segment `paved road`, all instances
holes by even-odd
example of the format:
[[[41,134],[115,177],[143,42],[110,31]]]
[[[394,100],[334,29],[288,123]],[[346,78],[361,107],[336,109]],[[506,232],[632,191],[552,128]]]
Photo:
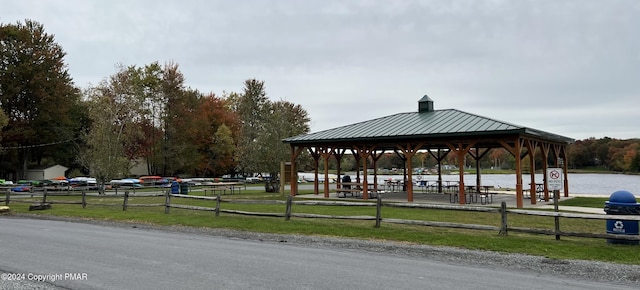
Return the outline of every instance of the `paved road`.
[[[235,239],[223,237],[125,227],[115,227],[58,221],[0,217],[0,270],[3,274],[0,284],[1,289],[546,289],[627,289],[620,285],[603,284],[513,271],[508,269],[484,268],[451,264],[404,256],[351,250],[305,247],[294,244]],[[46,283],[33,281],[6,281],[7,277],[31,279],[47,279]],[[15,273],[11,277],[5,273]]]

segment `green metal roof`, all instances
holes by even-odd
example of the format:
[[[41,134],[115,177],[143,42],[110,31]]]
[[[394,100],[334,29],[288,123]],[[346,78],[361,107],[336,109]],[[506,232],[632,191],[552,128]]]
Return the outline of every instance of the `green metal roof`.
[[[464,112],[454,109],[446,109],[421,112],[400,113],[357,123],[323,131],[286,138],[282,142],[297,144],[310,144],[344,142],[399,140],[410,139],[430,139],[451,138],[506,135],[516,134],[530,136],[557,143],[571,143],[575,141],[570,138],[501,121]]]

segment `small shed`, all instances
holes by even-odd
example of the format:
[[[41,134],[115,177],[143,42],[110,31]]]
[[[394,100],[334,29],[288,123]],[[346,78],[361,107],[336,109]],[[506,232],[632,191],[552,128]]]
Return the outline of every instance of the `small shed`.
[[[52,179],[59,176],[65,176],[65,172],[69,169],[67,167],[57,164],[56,165],[37,168],[27,170],[26,175],[25,173],[25,178],[31,180],[41,180]]]

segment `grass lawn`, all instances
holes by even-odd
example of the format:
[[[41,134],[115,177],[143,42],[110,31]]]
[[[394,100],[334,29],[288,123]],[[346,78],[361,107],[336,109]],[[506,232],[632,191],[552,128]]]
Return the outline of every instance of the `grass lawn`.
[[[499,236],[498,232],[383,223],[379,228],[375,228],[375,221],[292,218],[287,222],[283,218],[250,216],[221,213],[216,218],[215,213],[171,208],[169,214],[164,214],[164,206],[144,207],[129,207],[127,211],[122,210],[122,197],[87,196],[87,208],[72,204],[53,204],[52,209],[43,211],[28,211],[29,203],[10,203],[11,209],[14,213],[100,219],[128,222],[219,228],[285,234],[297,234],[382,240],[513,253],[521,253],[548,257],[554,259],[572,259],[595,260],[629,264],[640,264],[640,246],[608,244],[604,239],[563,237],[557,242],[553,236],[526,234],[510,232],[508,236]],[[500,226],[500,214],[494,213],[387,207],[382,207],[382,218],[405,219]],[[346,206],[293,205],[292,212],[341,216],[376,216],[376,206],[357,207]],[[606,229],[605,221],[561,218],[561,231],[603,233]],[[510,227],[527,227],[541,229],[554,229],[554,219],[550,217],[540,217],[509,214],[508,221]],[[285,204],[244,204],[221,202],[221,209],[274,213],[285,213]],[[222,200],[286,200],[285,196],[248,189],[239,194],[222,196]],[[606,199],[578,197],[562,201],[562,205],[602,207]],[[148,197],[130,196],[128,204],[164,204],[164,196]],[[215,207],[216,201],[174,198],[171,203]],[[48,201],[79,201],[80,197],[49,196]],[[42,198],[33,198],[34,203]],[[0,200],[4,200],[4,196],[0,194]]]
[[[575,206],[586,207],[599,208],[603,208],[605,204],[605,202],[609,200],[609,198],[604,197],[600,198],[596,197],[573,197],[573,198],[562,200],[558,202],[559,205],[564,206]]]

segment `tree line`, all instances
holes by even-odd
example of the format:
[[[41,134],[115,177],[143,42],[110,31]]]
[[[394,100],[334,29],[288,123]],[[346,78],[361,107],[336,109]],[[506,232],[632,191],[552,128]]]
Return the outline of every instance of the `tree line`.
[[[640,173],[640,139],[631,139],[623,140],[606,137],[600,139],[592,138],[577,140],[567,148],[567,164],[569,169],[575,169],[618,172],[627,173]],[[486,169],[515,170],[515,157],[503,148],[493,148],[479,160],[479,168]],[[391,152],[382,155],[376,163],[377,169],[386,169],[396,173],[402,173],[405,166],[405,159],[399,154]],[[412,160],[412,168],[419,170],[424,169],[433,174],[438,165],[438,161],[426,152],[418,152]],[[359,169],[358,163],[352,155],[348,154],[343,157],[340,167],[342,173]],[[457,171],[458,162],[456,154],[447,154],[448,148],[441,151],[444,156],[441,165],[451,165]],[[465,162],[467,169],[476,169],[476,160],[467,154]],[[537,152],[535,162],[535,167],[540,171],[543,167],[542,152]],[[337,170],[337,162],[332,157],[329,161],[329,169]],[[529,168],[529,159],[525,157],[522,161],[522,168]],[[304,163],[302,168],[309,171],[313,170],[312,163]],[[555,165],[555,160],[546,160],[547,165]],[[369,169],[373,169],[373,164],[370,160]],[[324,170],[324,165],[321,161],[319,167]]]
[[[172,176],[218,176],[231,173],[278,172],[281,161],[290,159],[290,149],[281,140],[290,136],[308,133],[310,119],[307,112],[299,105],[283,100],[271,100],[267,95],[264,82],[256,79],[246,79],[242,92],[232,92],[219,96],[188,87],[177,63],[134,65],[118,65],[115,73],[107,77],[97,84],[82,89],[75,86],[64,59],[66,54],[61,46],[55,42],[54,36],[46,32],[42,24],[31,20],[0,25],[0,178],[21,179],[28,168],[61,164],[72,169],[71,175],[90,175],[102,181],[129,176],[132,166],[144,166],[151,175]]]
[[[602,168],[610,171],[636,173],[640,173],[640,139],[633,139],[623,140],[606,137],[601,139],[591,138],[577,141],[568,148],[568,156],[570,160],[569,164],[571,168]]]

